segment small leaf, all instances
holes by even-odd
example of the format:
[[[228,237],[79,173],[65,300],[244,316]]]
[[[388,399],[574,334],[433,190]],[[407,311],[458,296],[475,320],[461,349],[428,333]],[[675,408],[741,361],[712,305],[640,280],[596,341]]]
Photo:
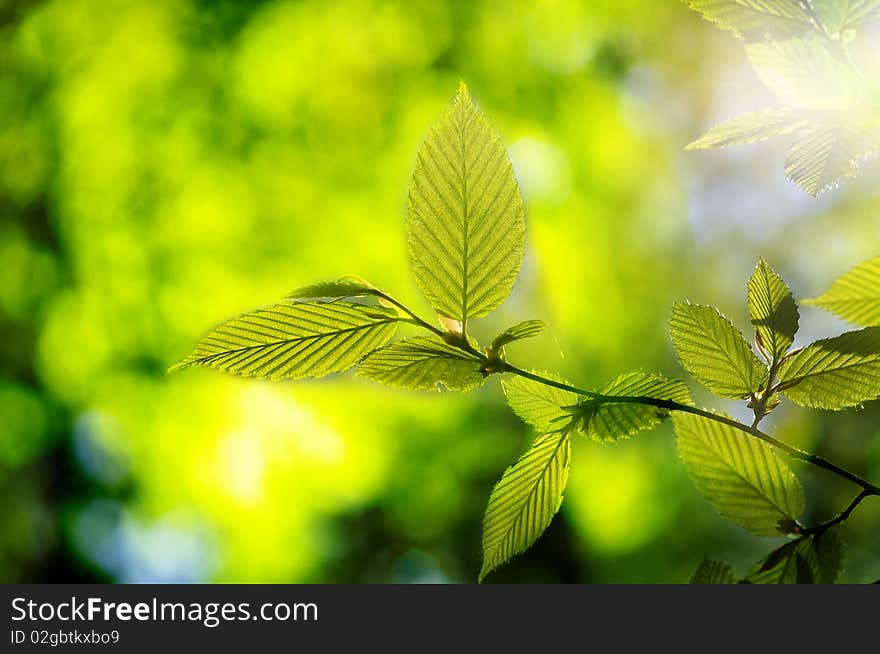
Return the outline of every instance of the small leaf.
[[[523,259],[525,226],[523,202],[505,149],[497,133],[462,84],[446,116],[432,128],[419,152],[409,191],[407,228],[409,257],[417,284],[438,313],[461,322],[466,329],[469,319],[485,315],[502,303],[511,291]]]
[[[824,294],[817,298],[803,301],[804,303],[821,307],[844,319],[861,326],[880,326],[880,257],[862,263],[838,278]]]
[[[556,433],[538,437],[530,449],[512,466],[507,469],[491,493],[483,524],[483,564],[479,577],[480,581],[490,572],[533,544],[548,526],[561,505],[568,476],[570,460],[570,443],[567,435]]]
[[[685,150],[715,149],[736,145],[761,142],[773,137],[789,134],[808,124],[795,111],[789,108],[780,108],[776,107],[749,113],[727,121],[710,129],[699,139],[686,146]]]
[[[319,377],[351,368],[365,355],[386,343],[394,334],[399,317],[396,312],[383,307],[367,306],[343,302],[301,302],[280,304],[235,318],[222,324],[204,336],[190,355],[170,368],[169,372],[193,366],[211,367],[236,375],[274,379],[298,379],[308,377]]]
[[[828,530],[818,534],[808,535],[786,543],[775,550],[759,563],[744,579],[744,583],[763,584],[782,584],[805,583],[834,584],[841,570],[843,547],[835,531]]]
[[[707,306],[678,303],[674,306],[670,327],[671,337],[679,358],[685,369],[712,392],[722,397],[740,399],[758,391],[765,386],[768,380],[768,370],[759,360],[741,334],[717,309]]]
[[[496,337],[491,343],[490,350],[497,353],[504,346],[515,341],[537,336],[541,334],[545,327],[545,322],[538,320],[528,320],[509,327]]]
[[[858,331],[848,332],[836,337],[817,341],[785,360],[779,370],[780,390],[795,403],[811,408],[837,410],[854,406],[880,397],[880,327],[869,327]]]
[[[740,432],[732,427],[696,415],[675,413],[673,419],[677,435],[678,450],[698,488],[721,514],[757,535],[778,536],[804,511],[804,498],[800,482],[768,444]]]
[[[540,432],[553,432],[564,428],[571,418],[571,414],[562,407],[575,406],[581,397],[575,393],[549,386],[518,376],[505,376],[502,382],[502,387],[510,407],[521,419],[535,427]],[[554,373],[540,372],[540,375],[554,381],[567,384],[568,382]]]
[[[704,557],[704,558],[690,580],[690,584],[736,584],[736,578],[732,569],[728,563],[714,560]]]
[[[362,278],[355,276],[347,276],[331,282],[322,282],[299,288],[288,294],[287,299],[295,300],[325,298],[344,298],[377,295],[382,294],[377,288]]]
[[[442,386],[449,390],[462,392],[472,390],[482,385],[487,377],[482,373],[483,364],[482,360],[435,337],[414,337],[399,341],[375,351],[362,361],[358,370],[359,375],[394,387],[418,390],[439,390]]]
[[[748,284],[748,305],[752,323],[756,328],[759,344],[777,361],[782,358],[794,341],[794,337],[798,329],[799,317],[798,309],[790,290],[784,280],[761,258]]]
[[[669,411],[652,405],[624,402],[595,401],[588,398],[581,400],[575,425],[593,439],[602,442],[613,442],[630,437],[637,433],[654,427],[669,416]],[[648,397],[689,405],[693,404],[688,388],[683,382],[662,377],[658,375],[640,372],[632,372],[619,376],[601,388],[598,392],[603,396]]]

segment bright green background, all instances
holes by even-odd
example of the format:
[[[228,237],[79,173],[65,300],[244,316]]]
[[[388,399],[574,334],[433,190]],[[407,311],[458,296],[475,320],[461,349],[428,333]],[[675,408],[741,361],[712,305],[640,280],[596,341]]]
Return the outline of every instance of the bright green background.
[[[506,140],[526,199],[529,229],[525,264],[511,300],[473,330],[484,339],[515,320],[543,317],[551,326],[544,338],[510,347],[510,356],[523,366],[555,370],[588,387],[638,367],[682,377],[665,331],[675,300],[714,303],[746,329],[745,283],[760,253],[788,279],[799,297],[814,297],[845,269],[880,252],[876,164],[866,166],[857,181],[814,200],[783,179],[784,143],[688,154],[681,149],[713,122],[769,104],[734,39],[672,0],[574,2],[209,2],[62,0],[47,3],[8,0],[0,6],[0,569],[0,581],[64,580],[312,582],[473,581],[479,568],[480,521],[492,485],[528,442],[529,433],[503,404],[497,380],[467,396],[396,392],[342,375],[318,382],[270,384],[195,369],[168,377],[163,371],[221,319],[274,301],[301,284],[357,273],[424,309],[407,268],[403,230],[406,187],[418,145],[463,78]],[[577,441],[570,484],[562,512],[536,547],[491,578],[498,581],[679,582],[687,579],[704,554],[731,560],[740,573],[777,542],[753,537],[717,516],[689,482],[667,425],[616,447]],[[785,404],[768,423],[788,440],[880,480],[880,406],[838,414],[812,412]],[[845,526],[848,581],[880,578],[880,502],[867,501]],[[813,520],[826,519],[845,506],[856,489],[801,466]],[[805,308],[800,340],[840,332],[844,325],[816,309]],[[731,404],[702,395],[699,402],[733,411]]]

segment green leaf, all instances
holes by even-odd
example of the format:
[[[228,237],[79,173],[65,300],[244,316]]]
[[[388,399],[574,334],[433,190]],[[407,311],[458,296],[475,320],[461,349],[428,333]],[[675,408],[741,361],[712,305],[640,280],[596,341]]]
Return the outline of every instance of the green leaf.
[[[843,546],[834,530],[827,530],[819,534],[808,535],[783,544],[760,562],[744,579],[744,583],[765,584],[784,584],[803,583],[834,584],[842,567]]]
[[[760,390],[768,382],[768,370],[759,360],[741,334],[717,309],[709,306],[678,303],[674,305],[670,326],[671,337],[679,358],[685,369],[712,392],[722,397],[741,399]]]
[[[466,329],[468,319],[483,316],[501,304],[511,292],[523,259],[525,226],[523,205],[512,167],[500,138],[483,113],[473,102],[465,86],[461,84],[457,96],[443,119],[432,128],[419,152],[409,191],[408,216],[408,251],[416,282],[438,313],[461,322]]]
[[[571,414],[562,407],[575,406],[580,398],[578,394],[542,384],[519,376],[505,376],[502,382],[502,387],[510,407],[521,419],[535,427],[540,432],[553,432],[564,428],[571,419]],[[553,373],[545,372],[538,372],[539,375],[560,383],[569,384],[563,378]]]
[[[686,146],[685,150],[713,149],[736,145],[761,142],[773,137],[789,134],[803,127],[807,124],[799,114],[790,108],[782,108],[774,107],[746,114],[725,122],[710,129],[699,139]]]
[[[812,124],[798,135],[788,153],[785,164],[785,175],[812,196],[816,196],[826,190],[836,187],[844,179],[855,176],[859,171],[858,162],[876,156],[880,150],[880,135],[854,116],[840,116],[829,122]]]
[[[490,350],[497,353],[504,346],[515,341],[540,335],[545,330],[545,322],[538,320],[528,320],[509,327],[496,337],[491,343]]]
[[[286,299],[295,300],[326,298],[338,299],[343,298],[368,296],[381,295],[381,291],[367,281],[357,276],[352,275],[341,278],[335,281],[318,283],[298,288],[287,295]]]
[[[321,302],[278,304],[270,308],[246,314],[221,324],[204,336],[190,355],[170,368],[169,372],[193,366],[209,367],[241,376],[266,378],[275,380],[317,377],[349,369],[368,353],[381,346],[393,336],[399,318],[396,312],[382,307],[359,305],[340,301],[331,303]]]
[[[774,361],[780,360],[792,344],[799,325],[799,311],[790,290],[784,281],[765,261],[761,259],[748,283],[748,305],[752,323],[756,327],[757,340],[760,346],[771,355]]]
[[[800,4],[791,0],[684,0],[689,7],[701,13],[706,19],[715,23],[721,27],[735,32],[745,39],[762,39],[769,35],[779,37],[799,34],[813,29],[810,23],[810,16]]]
[[[462,392],[472,390],[485,383],[486,377],[482,371],[484,363],[478,357],[446,343],[438,338],[432,336],[403,339],[373,352],[362,361],[358,370],[359,375],[394,387],[418,390],[439,390],[443,387],[449,390]]]
[[[613,442],[630,437],[638,432],[652,428],[669,416],[669,411],[663,408],[650,405],[625,402],[598,401],[594,399],[585,398],[578,404],[575,425],[593,439],[602,442]],[[648,397],[664,400],[668,400],[687,405],[693,404],[688,388],[683,382],[648,373],[638,372],[630,372],[619,376],[601,388],[598,392],[603,396]]]
[[[880,326],[880,257],[862,263],[838,278],[824,294],[817,298],[803,301],[806,304],[818,306],[831,312],[843,319],[862,326]]]
[[[704,557],[704,558],[693,575],[690,580],[690,584],[733,584],[737,583],[734,573],[731,567],[728,563],[714,560]]]
[[[560,433],[539,436],[530,449],[512,466],[507,469],[491,493],[483,524],[483,564],[479,577],[480,581],[491,571],[531,546],[545,530],[560,507],[568,477],[570,458],[570,442],[568,436]]]
[[[746,45],[747,54],[760,80],[784,105],[820,111],[851,111],[861,106],[866,99],[870,85],[845,57],[839,43],[835,43],[824,37],[818,35],[779,41],[773,40],[750,43]]]
[[[811,0],[812,7],[821,24],[832,34],[838,34],[853,29],[870,20],[880,18],[880,0]]]
[[[774,537],[787,532],[804,509],[804,498],[800,483],[792,472],[767,443],[745,434],[734,428],[697,415],[677,413],[673,415],[679,453],[700,491],[720,513],[755,534]]]
[[[858,331],[848,332],[836,337],[817,341],[788,358],[780,367],[778,377],[782,383],[780,390],[797,404],[812,408],[838,410],[854,406],[880,397],[880,327],[869,327]]]

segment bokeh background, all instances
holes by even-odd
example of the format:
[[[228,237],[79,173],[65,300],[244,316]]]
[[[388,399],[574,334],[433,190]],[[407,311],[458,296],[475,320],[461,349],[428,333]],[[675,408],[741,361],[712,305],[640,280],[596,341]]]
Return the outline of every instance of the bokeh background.
[[[471,582],[479,569],[481,517],[493,483],[529,442],[530,433],[503,404],[497,378],[472,395],[396,392],[344,375],[315,382],[271,384],[197,369],[166,377],[167,366],[187,353],[204,331],[227,317],[271,303],[296,286],[356,272],[425,310],[407,268],[403,234],[406,188],[417,148],[463,78],[506,140],[528,206],[528,253],[514,296],[474,330],[485,339],[514,321],[543,317],[551,327],[542,339],[509,348],[521,366],[555,370],[587,387],[637,367],[682,376],[665,332],[670,309],[676,299],[716,304],[746,332],[745,283],[760,254],[789,280],[797,297],[814,297],[847,268],[880,253],[879,165],[867,164],[856,181],[814,200],[783,178],[784,142],[692,154],[681,149],[708,125],[770,103],[735,39],[673,0],[422,2],[246,2],[194,0],[2,0],[0,18],[0,581]],[[720,518],[695,490],[676,454],[671,429],[667,425],[616,447],[578,441],[564,507],[537,546],[489,579],[510,582],[685,582],[704,555],[729,559],[740,574],[780,541],[756,538]],[[784,404],[768,423],[783,437],[878,481],[880,474],[880,409],[876,402],[859,411],[820,414]],[[867,501],[842,529],[848,548],[844,580],[865,582],[880,577],[880,502]],[[822,473],[796,466],[806,483],[811,520],[827,519],[845,506],[856,490]],[[804,308],[799,343],[846,328],[816,309]],[[701,403],[743,414],[743,410],[694,389]]]

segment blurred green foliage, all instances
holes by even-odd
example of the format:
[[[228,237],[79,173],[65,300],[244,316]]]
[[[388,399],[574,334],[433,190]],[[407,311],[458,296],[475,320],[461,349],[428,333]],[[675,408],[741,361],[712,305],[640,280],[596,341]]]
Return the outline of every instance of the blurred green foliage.
[[[529,441],[528,431],[505,407],[496,380],[469,396],[393,392],[347,376],[296,385],[253,382],[200,371],[164,376],[209,324],[274,300],[305,283],[357,272],[424,310],[406,264],[403,224],[406,185],[426,127],[439,117],[462,78],[505,138],[528,206],[527,260],[512,298],[483,326],[485,338],[520,319],[545,318],[550,329],[529,348],[510,347],[521,365],[557,369],[583,385],[599,385],[623,370],[644,368],[682,377],[665,333],[675,300],[716,303],[743,328],[745,282],[760,252],[788,279],[799,297],[813,297],[856,262],[879,254],[877,164],[845,188],[813,201],[783,179],[775,145],[687,154],[681,148],[707,127],[767,97],[733,40],[676,2],[637,0],[506,2],[262,2],[142,0],[8,0],[0,8],[0,489],[0,579],[7,582],[72,580],[314,582],[473,581],[479,566],[479,526],[491,486]],[[685,582],[705,554],[731,561],[739,572],[777,544],[726,524],[692,488],[667,427],[610,448],[579,440],[563,511],[534,549],[497,574],[498,581]],[[779,435],[876,480],[880,477],[880,407],[830,416],[786,406],[772,417]],[[878,502],[868,502],[844,527],[849,554],[843,580],[880,578],[877,544]],[[815,518],[828,518],[850,501],[852,490],[816,472],[802,470]],[[803,341],[841,326],[817,309],[803,310]]]

